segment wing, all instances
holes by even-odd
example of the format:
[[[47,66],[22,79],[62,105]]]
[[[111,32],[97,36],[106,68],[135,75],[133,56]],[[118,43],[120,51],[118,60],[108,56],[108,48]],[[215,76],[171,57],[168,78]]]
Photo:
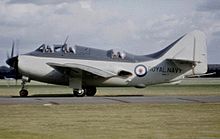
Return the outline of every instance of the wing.
[[[55,69],[60,72],[65,73],[66,73],[66,71],[72,70],[76,73],[80,72],[81,71],[87,72],[92,74],[95,75],[105,78],[109,78],[115,76],[117,76],[117,74],[112,72],[103,70],[95,67],[79,64],[71,63],[60,64],[56,63],[47,63],[47,64]]]

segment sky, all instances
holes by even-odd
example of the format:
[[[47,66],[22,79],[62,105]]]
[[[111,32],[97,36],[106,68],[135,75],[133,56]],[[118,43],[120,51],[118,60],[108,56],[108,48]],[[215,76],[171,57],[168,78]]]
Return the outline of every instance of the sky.
[[[220,0],[134,0],[0,0],[0,65],[4,65],[7,58],[7,53],[10,53],[13,39],[16,44],[16,52],[21,54],[32,51],[44,43],[49,45],[58,44],[62,44],[67,36],[69,36],[67,43],[69,45],[79,45],[108,50],[114,48],[118,48],[134,54],[149,54],[157,51],[167,46],[177,39],[181,36],[194,30],[201,30],[207,35],[208,59],[208,63],[220,63]]]

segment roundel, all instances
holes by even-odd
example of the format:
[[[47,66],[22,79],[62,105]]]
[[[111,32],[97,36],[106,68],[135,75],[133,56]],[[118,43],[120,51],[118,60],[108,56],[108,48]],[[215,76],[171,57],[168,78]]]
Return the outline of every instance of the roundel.
[[[139,77],[142,77],[146,75],[147,73],[147,68],[143,65],[138,65],[134,68],[136,69],[134,70],[136,75]]]

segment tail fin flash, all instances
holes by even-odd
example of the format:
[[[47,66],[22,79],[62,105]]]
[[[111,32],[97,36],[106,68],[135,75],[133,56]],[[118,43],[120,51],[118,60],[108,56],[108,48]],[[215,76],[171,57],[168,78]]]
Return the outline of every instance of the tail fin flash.
[[[168,50],[160,57],[164,59],[169,59],[186,61],[190,61],[194,63],[192,66],[192,73],[195,74],[202,74],[207,72],[207,54],[206,37],[204,33],[200,31],[194,31],[188,34],[187,34],[179,39],[169,46],[167,48]]]

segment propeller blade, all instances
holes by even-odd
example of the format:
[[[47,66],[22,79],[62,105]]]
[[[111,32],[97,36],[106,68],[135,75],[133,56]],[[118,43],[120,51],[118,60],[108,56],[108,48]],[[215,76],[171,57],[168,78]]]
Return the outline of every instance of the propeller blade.
[[[12,45],[11,58],[14,56],[14,50],[15,42],[13,41]]]
[[[67,45],[66,44],[68,40],[69,36],[67,36],[65,40],[63,45]]]
[[[11,58],[10,57],[9,52],[7,52],[7,59]]]
[[[20,55],[19,54],[19,45],[17,43],[16,48],[16,56]]]

